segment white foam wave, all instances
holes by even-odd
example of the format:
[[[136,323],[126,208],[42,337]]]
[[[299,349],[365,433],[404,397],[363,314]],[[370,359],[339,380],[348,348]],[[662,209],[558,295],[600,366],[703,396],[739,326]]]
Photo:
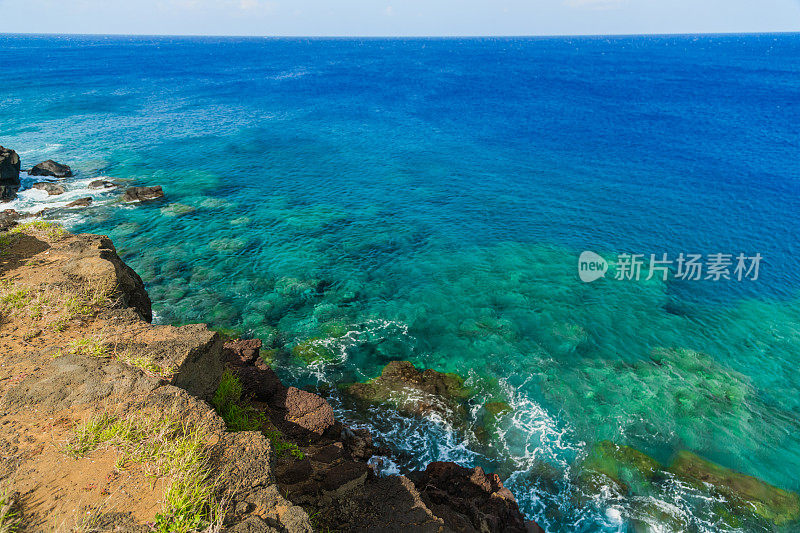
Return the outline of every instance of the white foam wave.
[[[92,196],[94,205],[106,203],[116,197],[115,189],[103,190],[89,189],[88,185],[97,178],[86,178],[74,180],[70,179],[56,179],[48,177],[32,176],[25,172],[20,172],[20,178],[21,186],[15,199],[2,205],[4,209],[13,209],[20,213],[27,214],[35,214],[45,209],[64,208],[71,202],[83,197]],[[47,182],[62,186],[66,191],[62,194],[50,196],[46,191],[33,188],[34,183]],[[80,211],[64,211],[59,217],[59,221],[66,226],[79,223],[82,218]]]
[[[279,74],[269,76],[269,79],[278,80],[294,79],[306,76],[310,72],[304,68],[298,68],[296,69],[282,72]]]
[[[326,359],[320,359],[309,364],[307,368],[323,382],[325,377],[325,368],[331,365],[340,365],[348,360],[348,351],[352,348],[368,342],[377,342],[381,340],[403,336],[408,337],[408,325],[399,322],[379,319],[372,319],[359,324],[349,325],[347,331],[344,335],[312,340],[310,344],[323,347],[335,356],[334,360]]]

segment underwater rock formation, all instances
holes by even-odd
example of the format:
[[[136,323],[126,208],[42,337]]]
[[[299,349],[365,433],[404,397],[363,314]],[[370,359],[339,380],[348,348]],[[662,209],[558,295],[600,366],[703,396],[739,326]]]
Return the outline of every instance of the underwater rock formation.
[[[454,374],[442,373],[432,369],[421,371],[408,361],[394,361],[385,366],[381,375],[365,383],[355,383],[346,388],[346,392],[354,398],[371,403],[392,403],[402,412],[417,416],[423,416],[429,413],[436,413],[452,421],[463,422],[466,416],[466,409],[464,403],[473,393],[465,386],[462,378]]]

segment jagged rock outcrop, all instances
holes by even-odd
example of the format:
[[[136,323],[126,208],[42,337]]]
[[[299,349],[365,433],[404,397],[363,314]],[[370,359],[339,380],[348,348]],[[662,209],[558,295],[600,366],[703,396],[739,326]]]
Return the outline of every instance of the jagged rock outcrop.
[[[524,533],[528,530],[515,499],[509,490],[504,487],[499,477],[495,474],[487,474],[479,467],[469,469],[450,462],[435,462],[428,465],[425,471],[412,474],[411,478],[429,508],[444,520],[445,524],[454,531],[501,531],[511,533]]]
[[[38,164],[29,170],[28,174],[32,176],[49,176],[59,178],[71,177],[72,173],[71,168],[67,165],[61,164],[52,160],[48,160]]]
[[[0,146],[0,202],[6,202],[14,199],[20,186],[20,180],[19,176],[21,167],[20,159],[17,153],[13,150]]]
[[[118,300],[119,307],[132,307],[140,317],[147,322],[152,322],[151,302],[140,276],[120,259],[112,242],[107,236],[88,234],[83,234],[52,244],[48,252],[51,260],[58,258],[61,271],[64,276],[78,281],[95,290],[111,290]]]
[[[258,357],[262,346],[262,341],[259,339],[236,339],[225,342],[224,347],[226,359],[230,364],[238,366],[244,366],[253,365]]]
[[[226,343],[227,362],[241,379],[245,392],[267,416],[280,433],[293,438],[304,456],[285,455],[277,458],[275,468],[277,482],[294,502],[314,509],[322,527],[340,531],[433,532],[463,531],[468,532],[536,531],[534,523],[527,526],[511,493],[505,489],[497,476],[444,463],[423,473],[417,485],[404,475],[379,476],[367,462],[376,454],[389,455],[389,449],[376,446],[368,430],[350,428],[336,421],[328,403],[318,395],[283,385],[275,372],[254,353],[257,342],[242,340]],[[391,365],[385,374],[392,387],[401,379],[418,386],[428,394],[442,394],[446,398],[463,398],[459,378],[432,371],[420,372],[408,363],[399,362]],[[464,493],[460,495],[448,492],[448,486],[454,483]]]
[[[163,190],[161,186],[153,186],[149,187],[132,187],[127,189],[123,195],[122,200],[126,202],[137,202],[148,201],[158,199],[164,196]]]

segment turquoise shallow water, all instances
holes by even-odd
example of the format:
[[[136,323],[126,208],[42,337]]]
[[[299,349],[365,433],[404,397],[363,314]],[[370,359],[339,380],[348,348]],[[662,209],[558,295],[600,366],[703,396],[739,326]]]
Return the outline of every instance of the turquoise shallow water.
[[[465,376],[480,398],[507,401],[513,408],[487,443],[433,420],[413,421],[388,413],[365,417],[334,392],[333,401],[346,420],[376,429],[399,453],[399,467],[420,466],[436,458],[483,465],[502,474],[526,513],[553,531],[627,531],[639,519],[692,531],[720,531],[719,509],[700,492],[674,481],[628,497],[605,494],[576,498],[578,465],[593,443],[606,439],[633,446],[664,462],[682,448],[785,488],[800,491],[800,378],[795,370],[800,352],[799,264],[794,252],[800,220],[800,64],[800,36],[763,36],[472,40],[315,40],[40,37],[0,36],[0,144],[17,149],[27,167],[49,157],[74,166],[66,199],[92,194],[97,206],[61,217],[72,230],[106,233],[147,284],[160,323],[205,322],[264,338],[285,378],[299,385],[334,384],[374,377],[388,361],[399,359]],[[717,282],[578,280],[577,255],[587,249],[602,253],[762,253],[760,280]],[[86,192],[87,182],[100,176],[165,187],[166,202],[132,207],[115,203],[116,193]],[[290,355],[294,345],[312,340],[336,356],[309,366]],[[29,189],[11,207],[26,209],[43,202],[66,203]],[[768,525],[746,522],[741,528],[760,531]],[[476,400],[472,419],[483,416]]]

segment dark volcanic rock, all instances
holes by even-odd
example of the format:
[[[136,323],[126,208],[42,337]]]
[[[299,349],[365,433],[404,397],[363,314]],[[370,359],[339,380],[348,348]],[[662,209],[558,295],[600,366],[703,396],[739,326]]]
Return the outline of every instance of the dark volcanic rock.
[[[135,202],[153,200],[164,197],[164,194],[161,186],[155,186],[151,187],[133,187],[126,190],[122,198],[126,202]]]
[[[439,372],[431,369],[420,371],[407,361],[394,361],[385,366],[380,376],[365,383],[356,383],[346,389],[347,393],[358,399],[372,403],[392,402],[402,412],[412,415],[424,415],[431,412],[439,413],[452,421],[463,421],[466,415],[465,401],[470,397],[471,393],[458,375]]]
[[[527,529],[525,521],[511,492],[505,488],[496,474],[486,474],[481,467],[470,469],[448,462],[435,462],[428,465],[425,471],[412,473],[411,477],[426,504],[438,516],[444,519],[446,525],[457,531],[508,532],[524,533]]]
[[[89,189],[108,189],[118,187],[115,183],[105,180],[95,180],[90,182],[88,186]]]
[[[277,399],[285,398],[286,392],[286,388],[272,369],[265,365],[252,366],[248,365],[236,369],[246,395],[257,401],[268,403],[272,403]]]
[[[29,171],[29,175],[34,176],[49,176],[61,178],[72,176],[71,168],[69,166],[58,163],[52,160],[47,160],[35,166]]]
[[[229,363],[235,366],[245,365],[252,365],[258,357],[262,342],[260,339],[239,339],[226,342],[224,346],[226,358]]]
[[[0,202],[4,202],[12,200],[16,197],[16,193],[20,186],[20,181],[19,177],[20,169],[20,160],[18,154],[14,151],[0,146]]]
[[[341,439],[353,458],[359,460],[365,461],[372,457],[375,451],[371,435],[367,429],[358,429],[343,427],[341,434]]]
[[[91,205],[92,201],[92,197],[83,197],[85,198],[80,198],[72,202],[68,203],[65,207],[69,208],[72,207],[85,207]]]
[[[38,182],[34,184],[33,183],[32,188],[46,191],[50,195],[59,195],[65,193],[65,189],[61,186],[53,183],[47,182]]]
[[[12,227],[17,224],[17,220],[22,217],[19,213],[12,209],[7,209],[0,212],[0,230],[6,230]]]

